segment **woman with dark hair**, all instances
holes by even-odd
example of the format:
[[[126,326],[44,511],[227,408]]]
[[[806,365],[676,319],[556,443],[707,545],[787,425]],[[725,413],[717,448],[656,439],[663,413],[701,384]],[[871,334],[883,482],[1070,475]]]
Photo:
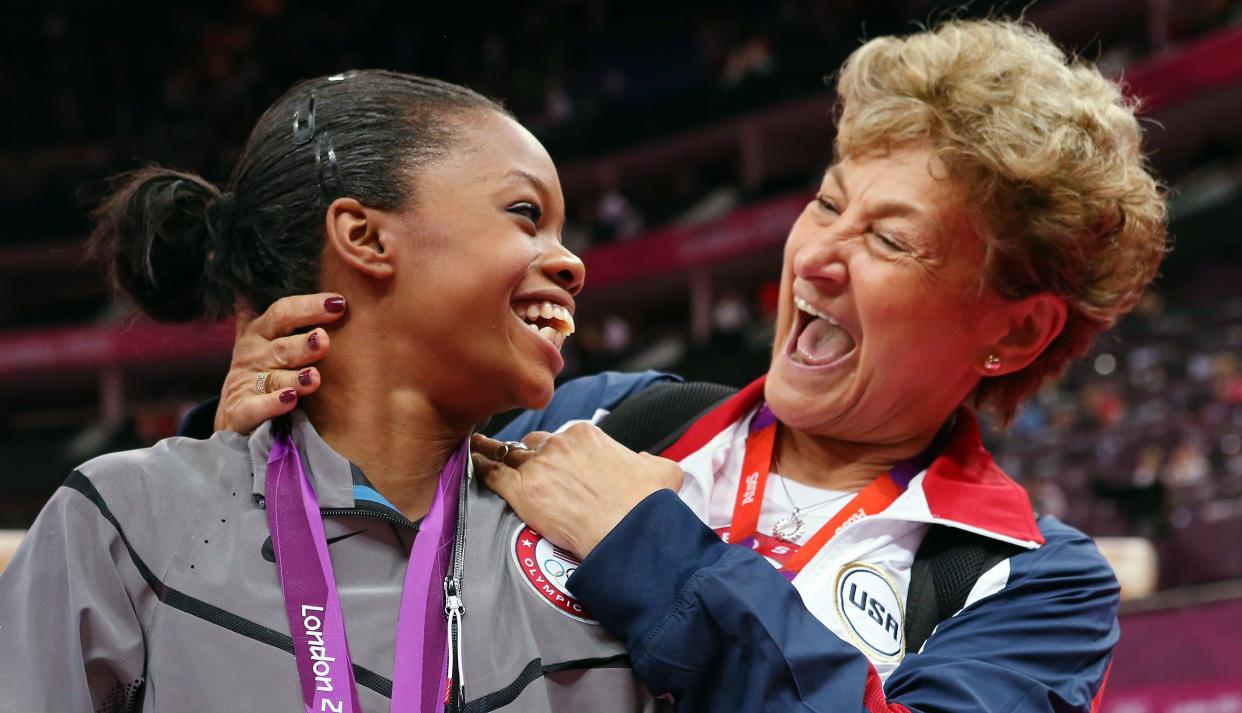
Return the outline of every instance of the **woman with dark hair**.
[[[621,645],[556,595],[564,581],[531,581],[514,563],[514,540],[524,526],[499,498],[471,481],[468,438],[476,424],[505,409],[542,407],[550,398],[583,275],[582,263],[559,242],[564,210],[557,172],[543,147],[499,105],[460,86],[391,72],[363,71],[306,81],[294,87],[259,118],[224,192],[192,174],[152,167],[128,175],[97,212],[93,246],[110,263],[116,283],[148,313],[168,321],[226,317],[238,310],[265,310],[280,297],[322,289],[335,292],[318,309],[348,316],[332,331],[332,355],[295,378],[319,392],[299,405],[297,392],[250,373],[250,386],[297,410],[261,427],[248,437],[225,432],[205,442],[175,437],[148,449],[104,456],[80,466],[46,505],[0,582],[0,709],[30,711],[228,711],[297,710],[315,711],[552,710],[632,711],[664,709],[631,674]],[[295,338],[310,349],[327,349],[328,333],[320,328]],[[549,551],[540,562],[562,561]]]
[[[854,52],[838,75],[839,114],[835,161],[790,232],[785,250],[775,342],[768,374],[702,414],[694,410],[653,449],[678,464],[684,476],[671,484],[661,459],[631,452],[585,421],[631,409],[604,386],[625,381],[615,374],[587,377],[563,386],[546,409],[521,415],[499,438],[525,436],[526,450],[476,437],[475,466],[537,534],[583,560],[565,589],[625,643],[635,669],[654,692],[671,694],[683,710],[1036,713],[1095,710],[1118,636],[1118,583],[1088,537],[1051,517],[1035,515],[1025,492],[996,465],[980,441],[978,409],[1008,423],[1021,402],[1062,370],[1134,303],[1155,274],[1165,248],[1165,195],[1144,160],[1134,103],[1093,67],[1065,55],[1043,33],[1019,22],[953,22],[903,38],[877,37]],[[226,390],[222,422],[243,429],[281,404]],[[233,367],[243,373],[272,366],[262,338],[244,329]],[[642,392],[628,403],[657,404]]]

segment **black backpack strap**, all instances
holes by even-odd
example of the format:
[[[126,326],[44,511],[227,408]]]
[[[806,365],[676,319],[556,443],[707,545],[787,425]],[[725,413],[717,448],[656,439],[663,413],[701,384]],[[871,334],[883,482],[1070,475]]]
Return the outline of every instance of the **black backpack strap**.
[[[214,420],[220,399],[218,396],[199,404],[186,413],[180,423],[176,435],[202,440],[210,439],[215,430]]]
[[[915,556],[908,593],[905,621],[906,653],[917,653],[938,624],[962,609],[971,591],[981,575],[1003,560],[1021,551],[1021,547],[971,532],[943,525],[931,525]]]
[[[673,444],[703,415],[737,392],[735,388],[707,382],[657,382],[625,400],[597,424],[604,432],[633,451],[643,451],[658,454]]]

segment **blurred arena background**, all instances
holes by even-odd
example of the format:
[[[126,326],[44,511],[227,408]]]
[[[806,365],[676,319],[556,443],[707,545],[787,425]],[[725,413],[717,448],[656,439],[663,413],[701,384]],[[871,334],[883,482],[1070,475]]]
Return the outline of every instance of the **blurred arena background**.
[[[101,452],[144,446],[172,434],[186,408],[215,393],[228,364],[232,325],[158,326],[137,318],[108,300],[99,270],[83,256],[88,211],[106,176],[151,161],[195,170],[220,183],[259,112],[296,79],[358,67],[382,67],[446,78],[502,99],[545,142],[560,168],[570,216],[564,238],[587,261],[588,279],[564,378],[604,369],[665,369],[696,379],[745,384],[766,366],[782,240],[831,155],[833,94],[823,80],[864,37],[906,30],[951,11],[965,16],[1024,10],[1018,5],[846,0],[644,4],[603,0],[543,0],[467,9],[360,0],[347,9],[335,3],[273,0],[179,3],[50,0],[6,3],[0,86],[0,463],[0,568],[41,505],[74,465]],[[1124,583],[1123,633],[1103,710],[1115,713],[1228,713],[1242,711],[1242,333],[1242,3],[1233,0],[1040,0],[1025,7],[1026,18],[1123,81],[1144,103],[1149,151],[1160,174],[1175,190],[1170,211],[1175,247],[1142,307],[1098,342],[1091,357],[1024,409],[1010,431],[990,433],[1005,468],[1025,484],[1040,508],[1096,536]]]

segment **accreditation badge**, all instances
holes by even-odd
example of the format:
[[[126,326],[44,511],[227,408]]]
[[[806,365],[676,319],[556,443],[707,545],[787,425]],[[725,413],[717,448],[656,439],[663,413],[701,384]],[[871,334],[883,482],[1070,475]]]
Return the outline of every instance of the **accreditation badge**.
[[[515,563],[527,583],[535,593],[549,605],[568,617],[584,623],[597,624],[585,609],[568,591],[566,583],[580,563],[572,554],[555,546],[536,531],[523,523],[516,529],[511,546]]]

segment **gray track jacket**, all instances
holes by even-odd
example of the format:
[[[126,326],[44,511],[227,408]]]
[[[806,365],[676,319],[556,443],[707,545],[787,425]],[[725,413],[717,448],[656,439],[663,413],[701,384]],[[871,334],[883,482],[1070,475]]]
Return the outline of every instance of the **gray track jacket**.
[[[0,711],[73,713],[139,711],[189,712],[301,711],[301,694],[262,500],[271,429],[266,425],[249,437],[224,432],[206,441],[172,438],[148,449],[104,456],[81,466],[52,497],[0,580]],[[528,531],[498,497],[470,483],[463,587],[465,711],[670,711],[668,702],[654,700],[632,673],[624,650],[565,593],[563,579],[573,572],[573,562]],[[320,501],[363,710],[389,712],[396,617],[408,554],[417,526],[386,506],[361,500],[357,469],[328,447],[301,414],[295,414],[293,433]]]

